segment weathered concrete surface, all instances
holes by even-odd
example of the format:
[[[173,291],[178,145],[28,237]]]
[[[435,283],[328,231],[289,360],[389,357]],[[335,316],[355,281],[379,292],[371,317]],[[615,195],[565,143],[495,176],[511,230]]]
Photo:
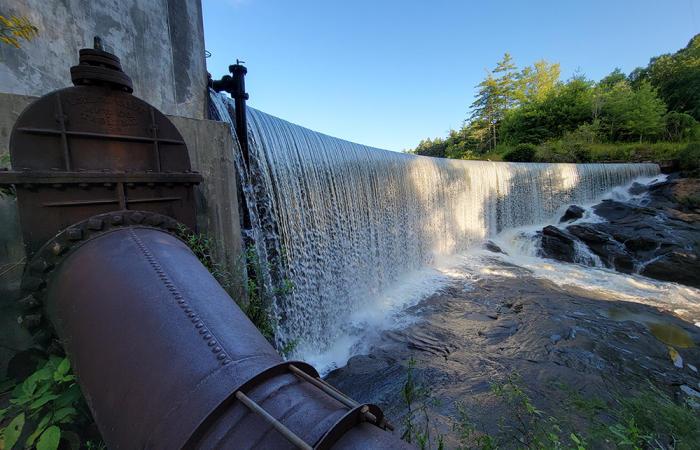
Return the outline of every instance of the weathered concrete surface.
[[[25,108],[39,97],[24,95],[0,94],[0,155],[9,154],[9,141],[13,126],[19,116]]]
[[[135,94],[165,113],[202,119],[206,117],[207,82],[201,4],[199,0],[127,0],[116,2],[109,0],[67,0],[59,2],[47,2],[40,0],[8,0],[3,3],[2,14],[7,17],[13,14],[26,16],[39,30],[40,37],[30,42],[22,40],[20,49],[4,44],[0,44],[0,92],[36,96],[71,85],[70,67],[78,64],[78,50],[93,46],[93,37],[98,34],[104,38],[107,50],[117,55],[121,60],[124,71],[133,79]]]
[[[235,277],[237,271],[242,271],[241,260],[242,248],[236,184],[236,173],[234,153],[233,142],[230,125],[224,122],[189,119],[183,117],[169,116],[179,130],[188,146],[193,170],[200,172],[204,177],[205,182],[195,188],[195,196],[197,207],[197,223],[198,231],[207,237],[215,239],[214,257],[229,267],[229,271]],[[235,299],[241,295],[240,286],[230,286],[226,291]]]

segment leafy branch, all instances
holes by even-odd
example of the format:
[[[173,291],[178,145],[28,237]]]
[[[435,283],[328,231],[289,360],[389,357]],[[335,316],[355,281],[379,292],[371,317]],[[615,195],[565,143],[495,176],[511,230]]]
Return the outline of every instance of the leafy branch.
[[[0,39],[7,44],[13,45],[20,50],[21,47],[17,39],[26,39],[28,42],[35,38],[39,37],[39,31],[37,27],[31,24],[25,16],[21,15],[20,16],[12,15],[9,20],[2,16],[0,16]]]

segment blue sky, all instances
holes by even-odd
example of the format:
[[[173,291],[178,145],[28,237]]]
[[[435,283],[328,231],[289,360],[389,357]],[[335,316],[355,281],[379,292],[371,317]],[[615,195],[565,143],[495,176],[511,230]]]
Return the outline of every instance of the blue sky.
[[[459,129],[473,101],[477,83],[509,52],[520,69],[543,58],[561,63],[562,77],[569,78],[577,69],[596,82],[619,66],[626,74],[638,66],[646,66],[651,57],[683,48],[700,29],[700,0],[514,1],[473,1],[297,0],[203,0],[205,43],[212,55],[207,61],[208,71],[217,79],[228,73],[228,66],[240,58],[248,68],[246,85],[250,106],[315,131],[367,145],[396,151],[413,148],[424,138],[446,137],[449,129]]]

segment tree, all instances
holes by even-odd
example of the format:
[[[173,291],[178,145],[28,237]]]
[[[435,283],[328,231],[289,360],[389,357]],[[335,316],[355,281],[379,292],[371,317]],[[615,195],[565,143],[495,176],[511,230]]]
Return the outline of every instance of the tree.
[[[673,142],[687,142],[700,138],[700,123],[688,114],[678,113],[674,111],[670,111],[664,118],[665,124],[663,134],[664,139]]]
[[[518,104],[518,97],[522,96],[519,91],[519,87],[517,81],[518,75],[516,71],[517,67],[512,62],[512,58],[509,53],[505,53],[503,61],[497,64],[497,66],[492,73],[504,73],[498,78],[496,82],[498,89],[498,94],[502,108],[499,112],[498,121],[502,120],[509,110],[513,109]]]
[[[519,100],[521,104],[526,104],[544,100],[547,94],[554,89],[559,83],[561,72],[559,63],[550,64],[549,60],[543,59],[540,61],[535,62],[533,66],[526,66],[518,76],[519,88],[521,95]]]
[[[639,135],[639,143],[641,144],[644,136],[652,136],[657,134],[663,127],[663,116],[666,112],[666,106],[662,100],[657,97],[656,90],[652,88],[650,82],[644,82],[639,85],[638,89],[629,96],[627,108],[623,116],[623,122],[620,126],[626,131],[628,135]]]
[[[531,103],[521,107],[509,114],[502,123],[502,138],[511,144],[525,143],[538,144],[550,139],[559,139],[567,132],[576,130],[579,126],[586,123],[590,120],[592,83],[581,76],[577,76],[570,79],[567,83],[549,91],[544,100]]]
[[[626,79],[623,79],[613,86],[603,84],[603,89],[609,89],[601,94],[606,100],[602,111],[601,122],[601,128],[612,142],[638,136],[640,144],[644,136],[654,136],[663,129],[664,123],[663,117],[666,111],[666,106],[648,81],[644,81],[638,84],[638,88],[634,91]]]
[[[502,119],[503,113],[502,97],[499,90],[499,85],[493,77],[491,72],[486,69],[488,76],[476,87],[480,89],[476,96],[476,100],[471,106],[471,112],[470,121],[476,126],[483,124],[488,131],[488,142],[491,149],[497,145],[497,132],[496,128],[498,122]]]
[[[628,77],[632,88],[637,91],[644,82],[649,82],[652,88],[657,89],[659,96],[666,104],[670,111],[689,114],[700,121],[700,33],[692,38],[687,46],[672,54],[664,54],[651,59],[649,65],[645,68],[638,67]]]

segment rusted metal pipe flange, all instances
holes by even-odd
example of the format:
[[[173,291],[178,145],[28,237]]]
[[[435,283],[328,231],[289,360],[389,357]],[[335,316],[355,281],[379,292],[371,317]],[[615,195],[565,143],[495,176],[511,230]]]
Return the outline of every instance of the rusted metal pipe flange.
[[[133,84],[132,80],[122,69],[120,60],[117,56],[105,51],[96,49],[81,49],[79,52],[80,56],[79,60],[80,64],[70,68],[72,82],[75,86],[90,85],[100,85],[107,82],[117,89],[123,90],[129,93],[133,93]]]
[[[20,320],[22,325],[31,332],[34,343],[45,346],[54,334],[51,323],[43,309],[46,300],[45,289],[54,270],[74,251],[97,236],[127,227],[148,228],[155,228],[168,233],[184,241],[183,236],[197,236],[194,232],[184,224],[167,216],[151,212],[124,210],[97,215],[86,219],[65,229],[41,247],[27,266],[21,284],[23,295],[19,303],[21,313]],[[209,255],[197,255],[201,258],[207,258]]]

